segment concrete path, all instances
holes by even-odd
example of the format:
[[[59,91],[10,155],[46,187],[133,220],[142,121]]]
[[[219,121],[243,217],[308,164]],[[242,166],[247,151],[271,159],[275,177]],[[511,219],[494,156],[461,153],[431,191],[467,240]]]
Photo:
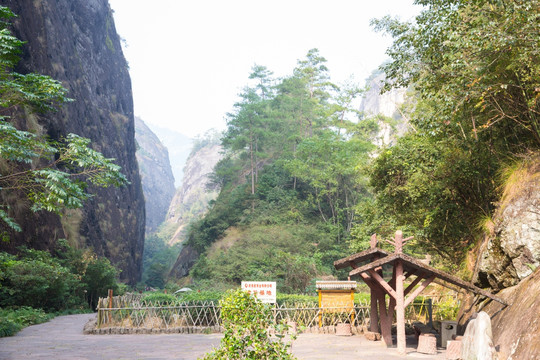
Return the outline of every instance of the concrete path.
[[[0,338],[0,359],[10,360],[29,359],[81,360],[108,359],[179,359],[194,360],[202,356],[213,348],[218,346],[222,335],[218,334],[171,334],[149,335],[83,335],[82,330],[84,325],[94,314],[60,316],[46,323],[25,328],[14,337]],[[351,359],[382,360],[405,359],[409,360],[426,359],[444,359],[444,352],[440,352],[436,355],[426,355],[415,353],[413,344],[407,349],[409,353],[406,357],[398,356],[395,348],[388,349],[380,342],[370,342],[362,336],[340,337],[333,335],[301,334],[292,347],[292,351],[299,359],[344,360]]]

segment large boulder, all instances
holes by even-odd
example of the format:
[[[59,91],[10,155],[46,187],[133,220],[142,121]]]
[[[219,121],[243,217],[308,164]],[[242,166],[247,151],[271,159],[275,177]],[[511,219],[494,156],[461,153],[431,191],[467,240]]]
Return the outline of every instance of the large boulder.
[[[496,351],[493,342],[492,329],[490,316],[485,312],[482,311],[475,316],[468,324],[462,340],[461,357],[464,360],[492,360],[497,359]]]

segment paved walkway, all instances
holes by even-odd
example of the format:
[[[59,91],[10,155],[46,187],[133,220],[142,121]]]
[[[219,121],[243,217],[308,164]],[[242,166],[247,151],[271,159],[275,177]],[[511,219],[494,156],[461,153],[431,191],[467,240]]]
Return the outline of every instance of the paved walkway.
[[[46,323],[25,328],[14,337],[0,338],[0,359],[10,360],[29,359],[81,360],[114,359],[176,359],[195,360],[218,345],[222,336],[218,334],[171,334],[149,335],[83,335],[82,330],[85,323],[96,315],[93,314],[60,316]],[[426,359],[444,359],[444,352],[440,352],[436,355],[422,355],[414,352],[414,345],[409,345],[407,357],[398,356],[395,348],[388,349],[380,342],[370,342],[362,336],[340,337],[333,335],[301,334],[292,347],[293,352],[300,360],[345,360],[349,359],[382,360],[405,359],[409,360]]]

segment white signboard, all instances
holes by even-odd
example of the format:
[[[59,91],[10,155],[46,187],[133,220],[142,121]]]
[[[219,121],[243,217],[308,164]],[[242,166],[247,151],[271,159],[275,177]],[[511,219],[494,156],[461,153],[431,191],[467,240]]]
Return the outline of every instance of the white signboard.
[[[255,294],[258,299],[264,303],[276,303],[276,282],[254,281],[242,281],[241,286],[242,290],[249,292],[247,293]]]

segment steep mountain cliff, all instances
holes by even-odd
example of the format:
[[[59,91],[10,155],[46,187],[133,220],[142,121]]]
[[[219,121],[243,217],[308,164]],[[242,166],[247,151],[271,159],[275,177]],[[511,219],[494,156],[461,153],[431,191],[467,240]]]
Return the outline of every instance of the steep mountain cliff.
[[[209,202],[217,197],[218,192],[206,189],[206,185],[213,168],[222,157],[221,148],[215,141],[212,141],[197,149],[197,144],[187,161],[184,171],[184,177],[182,186],[178,189],[172,202],[167,215],[166,228],[169,233],[169,244],[174,244],[184,240],[187,225],[193,220],[200,217],[206,212]],[[198,259],[199,253],[189,246],[184,246],[181,251],[176,262],[171,270],[170,277],[179,278],[186,276],[196,260]]]
[[[174,176],[174,184],[175,188],[179,188],[182,184],[184,167],[192,149],[194,140],[185,135],[170,129],[160,127],[149,123],[148,126],[152,131],[160,140],[163,145],[168,149],[171,169]]]
[[[138,146],[136,154],[141,176],[143,191],[145,197],[146,217],[146,234],[153,233],[164,220],[175,192],[174,179],[169,160],[169,155],[166,147],[162,144],[158,138],[146,125],[141,118],[135,117],[135,136]]]
[[[166,218],[166,229],[170,232],[169,241],[169,245],[177,243],[183,240],[184,231],[191,220],[198,218],[206,211],[208,203],[217,197],[218,192],[206,189],[206,185],[212,172],[214,167],[221,158],[221,146],[214,142],[210,142],[201,146],[196,146],[188,159],[184,168],[184,177],[182,182],[182,186],[178,188],[170,204]]]
[[[0,247],[12,251],[21,244],[42,249],[51,249],[58,238],[67,238],[72,245],[79,247],[91,246],[98,255],[105,255],[122,270],[120,278],[133,284],[140,279],[143,247],[145,215],[144,201],[135,153],[136,149],[134,135],[133,105],[129,73],[107,0],[1,0],[0,4],[10,7],[18,16],[14,21],[13,34],[25,42],[17,70],[21,73],[38,72],[61,81],[69,91],[68,96],[76,100],[63,107],[60,111],[37,118],[37,122],[52,139],[57,139],[69,133],[75,133],[91,139],[93,148],[112,158],[119,165],[131,184],[121,188],[91,188],[87,190],[94,195],[81,210],[67,212],[62,218],[46,213],[33,213],[12,198],[10,202],[16,210],[14,216],[24,229],[22,233],[12,235],[9,243],[2,243]]]

